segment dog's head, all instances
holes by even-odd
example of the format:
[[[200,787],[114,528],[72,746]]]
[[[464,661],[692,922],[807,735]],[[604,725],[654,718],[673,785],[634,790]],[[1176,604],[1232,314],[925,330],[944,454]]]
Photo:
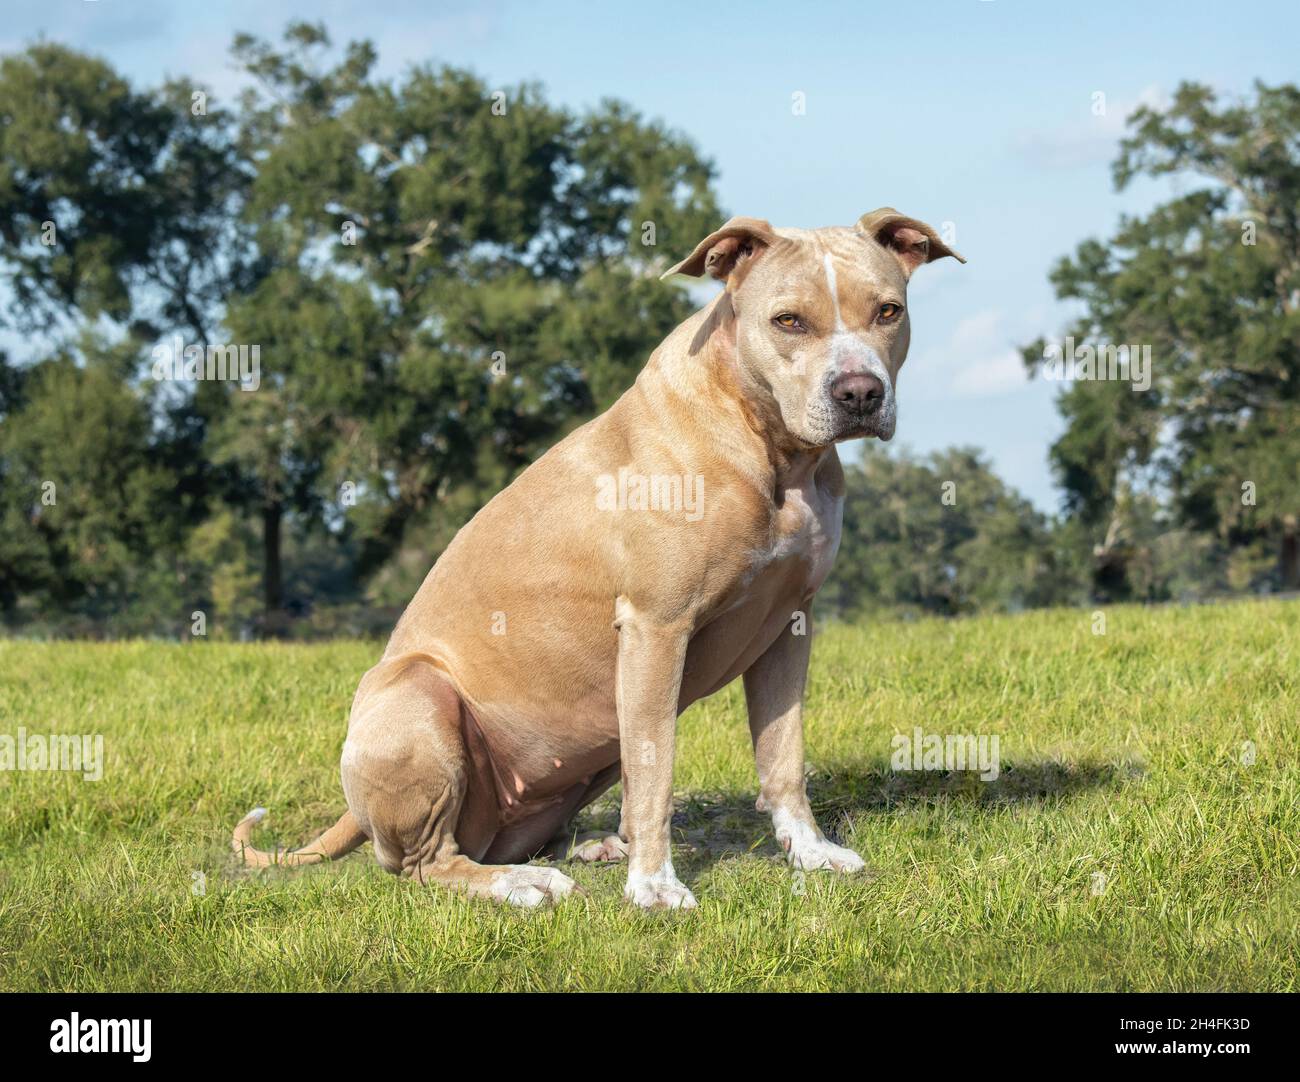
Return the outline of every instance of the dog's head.
[[[948,255],[965,262],[930,226],[886,207],[864,215],[855,226],[813,230],[775,229],[760,219],[736,217],[700,242],[689,256],[664,274],[708,274],[725,282],[724,313],[728,346],[732,341],[740,386],[769,424],[777,424],[797,444],[815,448],[866,435],[890,440],[896,427],[896,381],[909,346],[910,328],[905,286],[916,267]]]

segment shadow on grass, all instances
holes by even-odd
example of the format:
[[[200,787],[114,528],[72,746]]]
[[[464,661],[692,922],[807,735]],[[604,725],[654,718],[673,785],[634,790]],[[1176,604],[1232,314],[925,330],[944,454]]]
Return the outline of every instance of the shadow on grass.
[[[855,813],[867,811],[890,811],[899,806],[913,806],[952,802],[985,806],[1021,805],[1069,798],[1089,790],[1119,786],[1124,780],[1141,775],[1141,768],[1135,764],[1089,760],[1068,763],[1055,759],[1020,763],[1003,763],[996,778],[986,781],[973,771],[894,771],[884,766],[867,771],[852,767],[815,772],[808,780],[809,799],[818,814]]]
[[[1142,772],[1136,764],[1085,761],[1072,763],[1046,760],[1002,765],[998,778],[983,782],[976,772],[915,771],[898,773],[884,765],[870,770],[854,764],[811,773],[807,783],[809,799],[818,822],[831,838],[851,819],[867,814],[897,814],[900,810],[945,806],[975,815],[996,814],[1009,808],[1061,801],[1092,790],[1117,787]],[[753,790],[712,793],[691,793],[677,800],[673,821],[673,838],[684,874],[697,875],[707,863],[723,858],[750,854],[779,862],[785,859],[774,837],[769,816],[756,810]],[[583,814],[582,830],[617,830],[619,816],[617,799],[607,797]]]

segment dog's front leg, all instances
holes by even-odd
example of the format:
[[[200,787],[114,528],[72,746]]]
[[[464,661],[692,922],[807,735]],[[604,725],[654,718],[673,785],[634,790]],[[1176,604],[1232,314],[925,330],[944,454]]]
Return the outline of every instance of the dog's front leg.
[[[863,869],[865,863],[856,852],[828,841],[817,826],[805,793],[802,703],[810,652],[811,634],[795,634],[793,623],[743,675],[750,728],[760,786],[759,810],[770,810],[776,837],[785,850],[791,867],[808,870],[821,869],[854,872]]]
[[[682,672],[691,627],[685,622],[663,622],[641,614],[622,597],[615,609],[619,640],[616,692],[624,782],[622,819],[629,845],[629,864],[625,898],[644,908],[693,908],[697,904],[690,890],[677,879],[671,859],[670,831],[676,719]]]

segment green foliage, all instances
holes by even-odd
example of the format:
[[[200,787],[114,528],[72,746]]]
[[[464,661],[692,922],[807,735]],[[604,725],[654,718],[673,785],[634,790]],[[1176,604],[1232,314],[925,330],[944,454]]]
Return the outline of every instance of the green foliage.
[[[149,467],[134,483],[146,492],[174,483],[194,504],[166,521],[188,527],[213,516],[186,545],[184,583],[164,592],[176,613],[202,602],[247,626],[257,565],[264,631],[282,629],[284,609],[302,613],[313,601],[388,600],[407,588],[474,509],[563,434],[615,399],[667,331],[692,311],[685,294],[656,280],[670,253],[686,250],[721,218],[711,190],[712,167],[686,140],[613,101],[580,116],[547,104],[535,85],[494,89],[467,71],[419,65],[394,82],[376,80],[371,45],[353,42],[336,54],[322,26],[291,24],[279,46],[241,34],[232,54],[254,81],[234,112],[196,111],[178,84],[137,92],[103,63],[58,46],[38,46],[0,62],[0,228],[20,325],[54,332],[65,322],[115,322],[121,363],[116,399],[134,401],[151,436],[119,468]],[[253,393],[229,383],[132,387],[148,370],[147,343],[177,333],[189,344],[257,346],[262,380]],[[59,611],[69,595],[85,591],[27,556],[6,568],[0,602]],[[32,366],[0,364],[0,425],[14,427]],[[32,465],[0,461],[18,525]],[[138,593],[139,573],[117,581],[121,604]],[[58,225],[55,244],[41,244],[40,225],[49,217]],[[288,553],[305,564],[283,568]]]
[[[25,372],[22,404],[6,417],[0,432],[0,595],[12,606],[27,594],[42,595],[63,613],[106,621],[128,615],[177,555],[187,513],[166,463],[166,448],[152,431],[149,402],[121,378],[131,356],[89,342],[81,359],[64,353]]]
[[[1082,303],[1083,313],[1069,332],[1080,342],[1149,344],[1153,358],[1153,388],[1144,394],[1119,383],[1075,383],[1057,399],[1068,428],[1051,452],[1068,510],[1091,532],[1103,564],[1119,570],[1113,588],[1137,595],[1116,545],[1130,529],[1124,511],[1143,497],[1168,495],[1167,527],[1211,537],[1224,546],[1231,580],[1238,588],[1300,587],[1297,529],[1300,512],[1300,145],[1300,88],[1257,84],[1253,102],[1224,103],[1203,85],[1183,84],[1166,110],[1143,107],[1133,115],[1113,173],[1120,189],[1137,177],[1194,174],[1209,184],[1181,195],[1141,218],[1125,218],[1110,242],[1085,241],[1051,275],[1059,297]],[[1042,357],[1041,341],[1024,351],[1031,368]]]
[[[818,609],[850,617],[881,609],[956,615],[989,609],[1012,610],[1078,600],[1078,588],[1056,557],[1053,537],[1046,519],[996,477],[977,450],[959,448],[919,458],[902,451],[893,454],[869,444],[859,465],[846,470],[846,500],[843,536],[833,572],[818,597]]]
[[[537,85],[491,86],[470,72],[425,63],[385,81],[367,41],[335,48],[322,25],[291,23],[278,44],[240,34],[231,51],[252,83],[233,109],[211,103],[187,80],[134,89],[105,62],[47,42],[0,59],[0,262],[12,299],[7,323],[33,337],[29,356],[0,358],[0,610],[10,624],[185,634],[193,610],[211,616],[215,635],[288,632],[291,615],[303,626],[369,627],[353,611],[404,603],[458,527],[547,447],[618,398],[659,341],[693,309],[686,292],[657,282],[657,274],[722,219],[712,189],[713,167],[688,140],[613,100],[579,114],[548,103]],[[861,468],[850,471],[843,547],[822,608],[847,615],[885,606],[951,614],[1123,597],[1159,599],[1300,584],[1300,314],[1300,89],[1257,86],[1253,102],[1227,103],[1189,83],[1165,110],[1139,110],[1115,166],[1115,181],[1195,172],[1210,182],[1121,225],[1108,244],[1089,239],[1051,275],[1058,295],[1083,307],[1070,331],[1079,342],[1150,344],[1155,368],[1149,392],[1106,381],[1071,384],[1057,400],[1067,427],[1050,452],[1064,495],[1064,521],[1047,521],[998,481],[974,452],[955,450],[921,460],[867,448]],[[261,378],[254,392],[227,381],[153,382],[154,345],[179,334],[187,345],[257,349]],[[58,504],[40,504],[43,481],[55,481]],[[315,609],[346,605],[338,620]],[[1042,342],[1024,351],[1036,366]]]
[[[203,634],[215,640],[241,639],[243,630],[252,629],[260,607],[257,603],[260,577],[256,541],[246,523],[230,510],[223,508],[199,524],[188,538],[187,552],[195,565],[201,593],[206,602]]]
[[[260,88],[245,100],[244,139],[258,168],[246,211],[262,247],[280,266],[245,299],[232,303],[228,322],[239,341],[261,343],[278,410],[234,394],[226,402],[232,414],[260,411],[251,423],[238,423],[239,463],[263,506],[283,504],[294,515],[323,517],[356,552],[357,575],[367,581],[398,555],[410,529],[425,542],[455,489],[480,502],[626,383],[663,334],[690,311],[682,296],[647,282],[635,215],[655,213],[658,236],[693,237],[718,215],[709,187],[711,169],[687,143],[612,103],[581,119],[547,105],[532,85],[495,92],[468,72],[417,66],[395,85],[372,81],[373,52],[354,44],[333,69],[320,60],[330,43],[322,27],[295,25],[283,51],[244,36],[234,50]],[[354,502],[340,508],[338,494],[347,486]]]
[[[0,61],[0,257],[11,290],[10,321],[21,330],[51,330],[72,317],[91,322],[99,317],[138,324],[144,334],[179,325],[202,335],[210,317],[207,311],[244,272],[238,234],[237,197],[247,178],[232,145],[231,117],[217,108],[194,116],[190,87],[174,83],[151,92],[136,92],[104,62],[56,44],[42,43]]]

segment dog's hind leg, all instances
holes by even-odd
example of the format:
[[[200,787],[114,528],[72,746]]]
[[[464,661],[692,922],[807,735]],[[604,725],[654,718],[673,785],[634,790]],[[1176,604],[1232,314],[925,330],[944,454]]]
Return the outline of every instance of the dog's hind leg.
[[[592,832],[565,839],[566,846],[565,855],[567,859],[589,863],[606,862],[621,862],[627,858],[629,846],[626,838],[618,834],[610,834],[603,832]]]
[[[563,817],[563,828],[549,839],[543,851],[545,855],[558,859],[577,860],[585,862],[618,862],[626,858],[628,850],[626,834],[621,822],[617,834],[601,831],[576,834],[570,821],[572,815],[591,804],[621,779],[621,763],[616,762],[595,775],[584,789],[580,790]]]
[[[372,840],[377,858],[386,869],[416,880],[461,889],[472,895],[528,906],[565,897],[575,889],[575,882],[552,868],[484,865],[472,858],[486,852],[496,832],[494,795],[474,788],[475,777],[463,739],[460,698],[449,678],[425,655],[408,655],[386,660],[367,673],[358,692],[343,757],[343,785],[353,815]]]

